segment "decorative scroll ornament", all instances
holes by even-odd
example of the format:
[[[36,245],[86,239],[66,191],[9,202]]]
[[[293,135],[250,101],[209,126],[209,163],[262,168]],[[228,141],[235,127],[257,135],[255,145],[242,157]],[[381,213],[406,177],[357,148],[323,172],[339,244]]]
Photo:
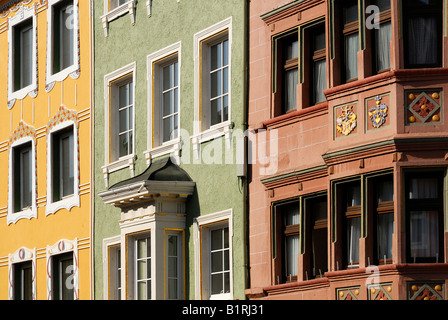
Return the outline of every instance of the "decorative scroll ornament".
[[[344,106],[342,109],[342,113],[340,114],[336,120],[336,129],[339,133],[344,135],[346,136],[348,135],[356,128],[357,124],[357,117],[355,113],[353,111],[353,106]]]
[[[376,106],[373,107],[369,109],[368,114],[374,128],[378,128],[382,126],[386,121],[386,118],[388,114],[388,107],[385,103],[381,103],[382,98],[378,96],[375,98],[376,102]]]

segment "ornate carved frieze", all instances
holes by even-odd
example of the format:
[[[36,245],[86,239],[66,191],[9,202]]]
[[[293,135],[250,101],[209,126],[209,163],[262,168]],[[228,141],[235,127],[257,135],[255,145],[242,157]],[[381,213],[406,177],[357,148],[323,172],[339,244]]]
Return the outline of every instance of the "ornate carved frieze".
[[[427,89],[423,90],[411,90],[405,92],[405,105],[407,110],[406,125],[425,124],[429,123],[434,124],[441,123],[442,115],[442,91],[439,89]]]

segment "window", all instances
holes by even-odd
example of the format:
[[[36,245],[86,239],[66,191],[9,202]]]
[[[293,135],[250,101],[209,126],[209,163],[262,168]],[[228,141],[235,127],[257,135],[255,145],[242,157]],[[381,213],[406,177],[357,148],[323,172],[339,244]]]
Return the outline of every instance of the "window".
[[[230,144],[231,120],[231,92],[232,38],[232,18],[230,17],[194,34],[194,82],[195,86],[194,115],[194,135],[191,136],[194,150],[199,150],[198,144],[224,135]]]
[[[182,239],[181,234],[177,233],[169,233],[166,238],[166,267],[165,274],[166,272],[165,287],[165,299],[174,300],[181,299],[183,298],[182,294],[183,290],[182,285],[182,275],[183,271],[182,262]]]
[[[105,1],[109,1],[109,11],[111,11],[115,9],[128,2],[130,0],[107,0]]]
[[[162,143],[177,138],[178,134],[178,116],[179,112],[178,99],[178,89],[179,85],[178,76],[178,63],[177,61],[163,67],[162,78],[162,115],[161,119],[162,125]]]
[[[127,73],[110,82],[107,89],[109,92],[110,101],[107,102],[109,107],[108,111],[109,117],[108,129],[109,135],[108,139],[109,155],[109,163],[122,159],[126,159],[134,154],[134,82],[133,73]],[[125,160],[126,166],[128,162]]]
[[[444,258],[443,211],[443,172],[427,172],[423,173],[408,173],[405,177],[406,212],[407,248],[407,261],[412,263],[425,262],[443,262]]]
[[[53,74],[57,73],[64,69],[68,68],[74,64],[74,26],[73,13],[74,9],[72,0],[61,1],[61,2],[54,6],[53,13]]]
[[[280,109],[282,114],[297,110],[297,95],[298,73],[298,35],[297,30],[294,30],[276,38],[275,41],[275,70],[276,74],[275,79],[275,93],[274,97],[276,106],[276,109]]]
[[[13,59],[14,71],[14,91],[17,91],[32,84],[33,70],[33,19],[29,19],[13,27],[13,39],[14,55]]]
[[[280,204],[275,208],[276,240],[275,238],[276,243],[275,247],[276,251],[276,262],[277,276],[276,283],[292,282],[297,280],[298,270],[299,239],[300,239],[300,201],[294,201],[284,204]]]
[[[392,263],[392,236],[394,232],[394,200],[393,177],[390,175],[384,177],[380,177],[375,179],[372,186],[374,191],[374,202],[375,204],[373,210],[375,230],[374,229],[375,241],[374,263],[378,265]]]
[[[13,147],[14,179],[13,181],[14,185],[14,212],[19,212],[31,208],[32,204],[32,200],[33,180],[34,180],[32,176],[34,171],[33,169],[32,150],[32,143],[28,142],[14,148]]]
[[[121,300],[122,285],[121,276],[121,248],[119,244],[115,244],[107,247],[109,263],[108,264],[108,279],[109,297],[108,295],[109,300]]]
[[[342,266],[347,268],[358,267],[359,265],[359,240],[361,236],[361,184],[359,180],[358,181],[348,182],[338,185],[337,192],[338,207],[337,205],[338,220],[341,228],[340,229],[341,248],[342,257],[341,255]]]
[[[417,1],[410,1],[402,4],[403,8],[404,51],[405,68],[417,68],[442,67],[442,26],[443,4],[442,0],[419,0]]]
[[[59,201],[66,197],[74,195],[75,164],[73,127],[70,127],[53,133],[53,148],[52,152],[53,158],[52,157],[53,169],[53,186],[52,201],[54,202]]]
[[[151,240],[149,234],[148,236],[136,238],[134,241],[134,269],[134,290],[135,288],[134,296],[136,300],[150,300],[152,296],[151,275]]]
[[[323,277],[324,273],[328,270],[327,263],[328,265],[327,259],[328,255],[327,240],[328,223],[327,216],[327,195],[318,195],[320,196],[315,196],[305,199],[306,227],[304,234],[305,240],[305,248],[304,253],[309,260],[309,271],[307,274],[309,278],[316,278]],[[307,269],[306,264],[303,268]]]
[[[199,241],[195,242],[195,251],[199,253],[195,258],[195,273],[196,299],[213,300],[233,299],[233,273],[232,240],[233,236],[232,225],[232,209],[222,211],[208,214],[196,218],[193,231]]]
[[[373,53],[372,59],[372,66],[374,73],[379,73],[390,70],[390,56],[391,28],[391,5],[390,0],[372,0],[370,4],[377,6],[380,12],[378,17],[379,25],[379,29],[372,29],[372,40],[371,44]]]
[[[32,278],[33,274],[32,269],[32,264],[31,260],[26,262],[16,263],[14,265],[14,300],[33,300],[33,282]]]
[[[326,46],[325,23],[319,23],[318,25],[307,28],[305,38],[305,43],[311,43],[311,50],[308,50],[308,56],[306,59],[308,62],[310,67],[308,79],[310,79],[310,88],[309,92],[310,98],[310,105],[314,105],[325,100],[326,99],[323,93],[324,89],[326,89]],[[305,63],[304,67],[305,71],[308,67]]]
[[[53,300],[74,300],[74,293],[73,276],[74,272],[73,257],[73,252],[68,253],[60,254],[52,256],[53,262],[53,275],[52,280]]]
[[[357,53],[359,49],[359,23],[358,0],[351,0],[349,1],[344,1],[342,5],[342,18],[343,24],[342,28],[343,44],[342,48],[343,66],[341,71],[343,75],[343,79],[346,82],[357,80],[358,76],[358,60]]]

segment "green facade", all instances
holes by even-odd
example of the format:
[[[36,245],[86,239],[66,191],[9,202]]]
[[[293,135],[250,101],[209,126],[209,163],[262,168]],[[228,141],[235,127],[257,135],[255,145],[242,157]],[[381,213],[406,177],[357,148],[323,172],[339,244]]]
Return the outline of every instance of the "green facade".
[[[246,76],[245,65],[247,44],[246,31],[246,2],[242,0],[174,0],[152,1],[149,15],[146,1],[136,1],[134,11],[134,25],[129,11],[108,23],[106,37],[102,17],[105,13],[104,0],[94,1],[94,75],[95,81],[94,136],[94,260],[94,299],[105,299],[104,256],[104,239],[120,235],[121,209],[105,203],[98,194],[107,190],[103,170],[107,155],[105,151],[109,137],[106,137],[105,76],[122,67],[135,62],[135,127],[135,177],[148,168],[144,153],[147,148],[148,130],[148,69],[147,56],[175,43],[181,42],[180,71],[180,128],[193,135],[195,98],[194,61],[195,34],[219,22],[231,17],[231,42],[230,46],[231,60],[231,120],[234,132],[245,130],[246,112]],[[193,229],[195,218],[225,210],[232,209],[233,232],[232,241],[232,264],[233,299],[245,299],[246,277],[246,176],[237,173],[238,167],[235,160],[226,163],[225,156],[230,152],[236,153],[236,143],[233,137],[230,151],[226,146],[225,136],[220,136],[214,140],[200,143],[200,153],[216,156],[210,149],[211,144],[222,147],[221,162],[210,164],[194,160],[194,150],[191,139],[182,139],[183,146],[181,151],[182,159],[189,158],[191,163],[182,160],[179,165],[191,178],[196,184],[193,194],[186,200],[185,247],[185,299],[197,299],[197,269],[195,273],[195,255],[200,253],[195,251]],[[131,171],[128,166],[107,174],[109,187],[124,180],[131,178]]]

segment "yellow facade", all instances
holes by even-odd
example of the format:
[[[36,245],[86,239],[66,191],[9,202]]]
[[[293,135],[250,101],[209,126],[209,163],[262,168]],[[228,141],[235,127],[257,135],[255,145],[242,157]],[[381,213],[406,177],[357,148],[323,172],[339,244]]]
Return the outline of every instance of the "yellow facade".
[[[92,299],[92,254],[91,173],[92,133],[91,129],[92,91],[91,9],[89,0],[70,0],[68,28],[73,36],[70,41],[72,50],[70,67],[58,72],[54,72],[54,40],[51,27],[57,25],[54,18],[64,0],[29,0],[25,1],[0,1],[0,300],[17,298],[18,285],[27,280],[17,280],[19,265],[31,261],[32,297],[37,300],[56,299],[55,279],[58,275],[55,262],[66,252],[72,259],[72,269],[65,269],[69,275],[65,284],[72,284],[73,299]],[[21,142],[31,143],[31,158],[34,166],[31,174],[31,206],[16,209],[15,202],[28,203],[17,198],[26,183],[14,177],[30,177],[19,168],[18,152]],[[18,42],[25,43],[20,49],[23,55],[27,56],[29,48],[25,49],[27,36],[21,25],[32,21],[31,38],[33,61],[20,60],[20,69],[14,59],[21,59],[17,53]],[[54,146],[62,140],[58,133],[64,128],[68,129],[68,134],[73,135],[67,148],[71,152],[57,151]],[[59,199],[54,193],[57,187],[61,195],[63,187],[69,195]],[[52,182],[57,180],[56,172],[62,177],[67,176],[67,184]],[[24,88],[14,87],[13,79],[25,83]],[[31,85],[25,85],[29,80],[26,71],[31,64]],[[61,166],[68,169],[56,169],[56,156]]]

